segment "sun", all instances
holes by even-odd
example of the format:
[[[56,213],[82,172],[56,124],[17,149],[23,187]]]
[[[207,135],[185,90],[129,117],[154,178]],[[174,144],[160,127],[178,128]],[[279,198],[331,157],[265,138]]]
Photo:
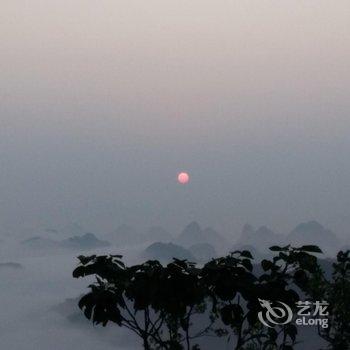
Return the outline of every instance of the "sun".
[[[186,172],[181,172],[179,173],[177,178],[179,183],[184,185],[188,183],[190,178],[188,173]]]

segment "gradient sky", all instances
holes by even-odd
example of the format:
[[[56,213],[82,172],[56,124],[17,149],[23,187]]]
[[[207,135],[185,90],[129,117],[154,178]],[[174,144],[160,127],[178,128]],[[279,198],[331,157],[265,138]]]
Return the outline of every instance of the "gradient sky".
[[[242,1],[174,1],[2,0],[0,16],[0,220],[3,232],[28,227],[53,227],[76,221],[92,230],[104,232],[124,223],[142,226],[160,224],[174,232],[194,218],[229,233],[237,233],[243,224],[266,225],[284,233],[303,220],[316,219],[345,237],[350,229],[350,1]],[[187,170],[191,176],[191,183],[183,187],[176,182],[177,171]]]

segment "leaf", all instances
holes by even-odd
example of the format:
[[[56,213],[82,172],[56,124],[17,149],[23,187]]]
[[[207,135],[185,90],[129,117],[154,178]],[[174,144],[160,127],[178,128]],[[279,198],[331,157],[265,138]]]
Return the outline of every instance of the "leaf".
[[[280,252],[285,251],[283,252],[288,252],[290,248],[290,245],[287,245],[283,247],[279,246],[273,246],[269,248],[272,251],[276,251]]]
[[[281,248],[283,247],[277,246],[273,246],[269,248],[271,251],[283,251],[286,249]]]
[[[276,341],[278,336],[278,332],[274,329],[273,328],[269,328],[268,330],[269,338],[270,336],[270,340],[273,344]]]
[[[84,277],[85,275],[85,268],[84,266],[80,266],[78,267],[74,270],[72,274],[74,278]]]
[[[229,325],[234,328],[235,327],[239,326],[243,320],[243,316],[244,314],[242,309],[238,304],[234,304],[232,305],[228,305],[224,306],[221,310],[221,318],[223,322],[225,325]]]
[[[274,265],[271,261],[264,259],[263,261],[262,259],[261,265],[264,271],[270,270]]]
[[[297,331],[297,327],[295,325],[289,324],[285,331],[285,333],[290,337],[293,342],[294,343],[296,339],[296,336],[298,332]]]
[[[307,252],[319,253],[323,253],[321,249],[318,246],[314,245],[304,245],[297,250],[299,250]]]
[[[242,263],[242,264],[247,270],[251,272],[253,269],[253,267],[251,261],[248,259],[243,259],[241,263]]]
[[[96,258],[96,255],[89,256],[85,256],[82,255],[78,256],[78,260],[80,261],[82,265],[84,265],[88,264],[88,263]]]
[[[244,257],[248,258],[249,259],[253,259],[253,257],[251,253],[247,250],[243,250],[241,253],[241,256]]]

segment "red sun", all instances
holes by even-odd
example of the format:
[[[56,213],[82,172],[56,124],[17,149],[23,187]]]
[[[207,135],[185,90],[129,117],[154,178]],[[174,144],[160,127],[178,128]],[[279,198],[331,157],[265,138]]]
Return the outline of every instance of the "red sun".
[[[179,183],[182,184],[187,184],[189,181],[189,174],[185,172],[180,172],[182,173],[179,173],[177,178]]]

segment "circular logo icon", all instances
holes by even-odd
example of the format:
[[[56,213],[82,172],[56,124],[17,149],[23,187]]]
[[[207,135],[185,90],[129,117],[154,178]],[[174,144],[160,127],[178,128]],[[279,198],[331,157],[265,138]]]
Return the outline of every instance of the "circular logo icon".
[[[258,299],[260,304],[264,310],[258,313],[258,317],[261,323],[267,327],[272,328],[277,325],[283,325],[291,322],[293,315],[292,309],[286,304],[280,301],[275,302],[276,305],[274,305],[269,301],[261,299]]]

